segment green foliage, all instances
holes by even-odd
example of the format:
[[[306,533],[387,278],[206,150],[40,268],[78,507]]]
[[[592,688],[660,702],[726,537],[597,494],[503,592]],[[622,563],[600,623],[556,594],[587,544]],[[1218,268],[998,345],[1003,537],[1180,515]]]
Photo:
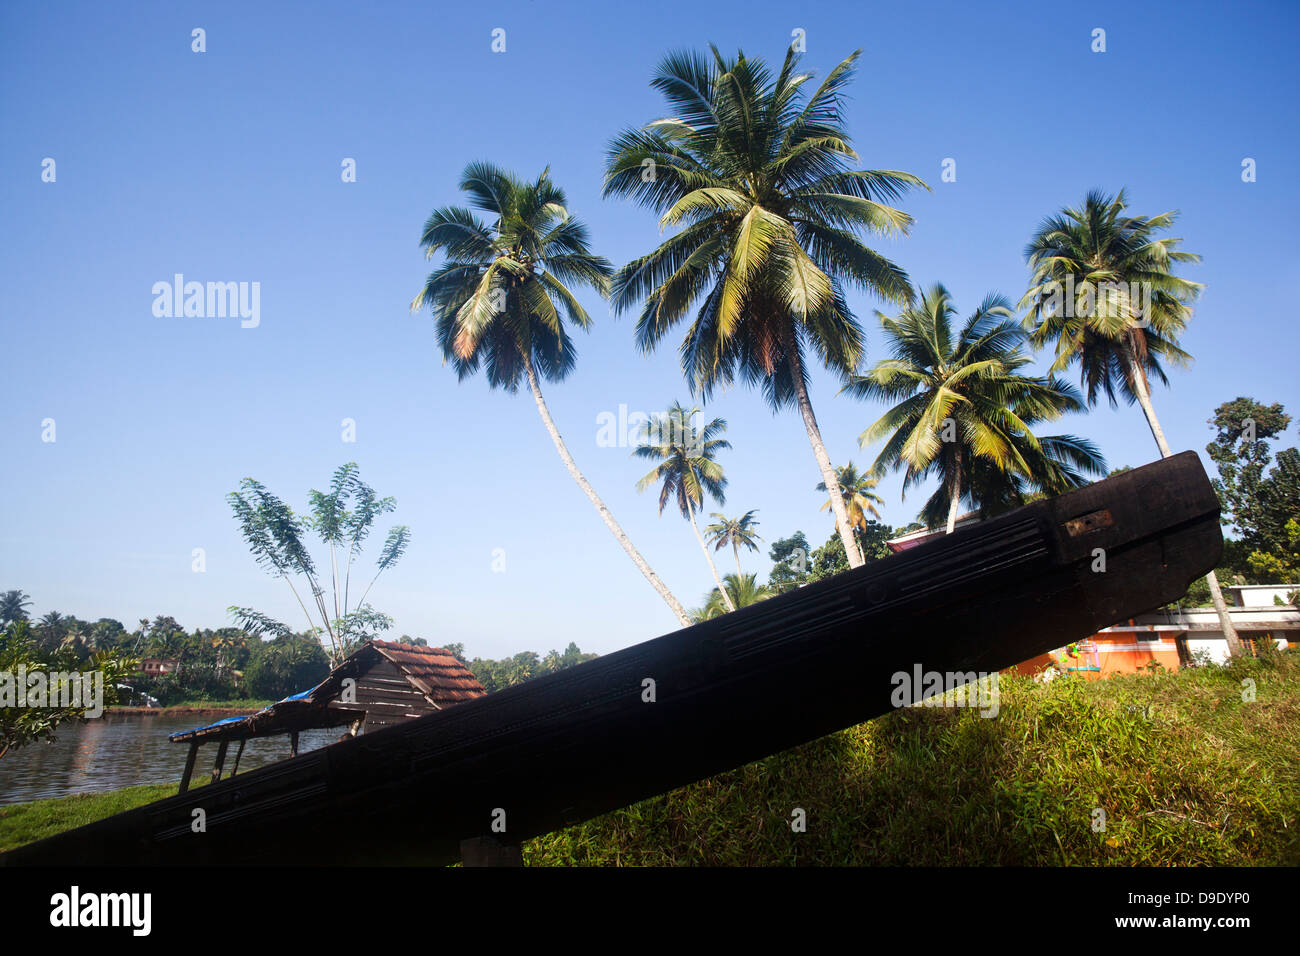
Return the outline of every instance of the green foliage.
[[[27,608],[31,606],[31,599],[25,592],[16,589],[7,591],[0,595],[0,625],[7,625],[17,621],[28,620]]]
[[[354,607],[350,601],[350,572],[374,523],[381,515],[395,511],[396,503],[392,497],[381,498],[359,478],[358,465],[349,462],[335,470],[328,493],[309,490],[310,514],[302,517],[253,478],[243,479],[240,490],[227,496],[243,536],[258,563],[266,571],[285,580],[306,617],[309,633],[322,634],[329,642],[331,660],[337,664],[363,643],[392,626],[392,618],[365,604],[365,599],[380,574],[399,560],[410,541],[407,526],[393,526],[382,548],[375,573]],[[228,611],[244,630],[255,636],[283,637],[291,633],[289,626],[251,608],[231,606]],[[327,595],[304,537],[307,530],[314,530],[328,549],[331,593]],[[309,611],[293,582],[296,576],[304,577],[315,612]]]
[[[833,532],[822,546],[812,552],[807,582],[815,582],[850,570],[842,541],[838,534]],[[854,537],[866,563],[887,557],[892,554],[886,542],[900,533],[888,525],[876,521],[868,520],[863,528],[854,529]]]
[[[776,593],[782,593],[807,582],[813,566],[812,550],[803,532],[797,530],[792,536],[775,540],[769,551],[769,557],[774,563],[769,576],[768,586]]]
[[[906,172],[851,170],[855,155],[844,127],[843,95],[860,53],[853,54],[837,65],[810,96],[802,90],[809,76],[796,70],[799,57],[790,50],[775,78],[763,62],[742,55],[727,60],[714,48],[710,58],[688,53],[673,53],[663,60],[652,83],[666,98],[673,116],[618,135],[609,148],[604,195],[627,196],[661,214],[660,225],[682,227],[658,248],[624,266],[612,280],[612,305],[620,312],[644,300],[636,332],[639,347],[649,351],[700,302],[681,348],[683,370],[692,389],[706,397],[738,376],[761,387],[774,410],[794,402],[803,383],[801,350],[805,341],[831,369],[846,375],[857,365],[865,345],[861,328],[847,306],[845,286],[855,286],[893,301],[908,301],[912,290],[902,269],[859,241],[858,233],[904,234],[912,218],[887,204],[922,181]]]
[[[706,494],[724,504],[727,480],[716,456],[721,450],[731,448],[730,442],[719,437],[727,428],[725,420],[716,418],[702,427],[697,427],[694,422],[700,411],[699,407],[687,408],[675,401],[666,414],[655,416],[642,427],[633,455],[656,462],[656,466],[636,483],[639,493],[658,484],[660,488],[658,504],[660,515],[670,500],[675,502],[682,516],[689,519],[701,509]]]
[[[329,659],[318,641],[308,637],[289,635],[265,642],[257,641],[244,674],[247,689],[256,697],[277,700],[313,687],[326,678],[330,668]]]
[[[429,305],[434,315],[438,344],[462,381],[484,365],[490,387],[516,391],[522,378],[539,374],[549,381],[561,381],[573,368],[577,357],[563,317],[586,331],[592,322],[568,285],[587,285],[605,295],[613,264],[591,253],[588,228],[568,213],[566,196],[544,170],[534,182],[525,181],[488,162],[473,162],[465,167],[460,184],[474,208],[490,214],[487,224],[466,207],[435,208],[425,223],[420,242],[429,260],[442,253],[445,262],[428,276],[424,287],[410,305],[413,312]]]
[[[583,653],[575,643],[571,642],[562,654],[554,649],[543,658],[535,652],[527,651],[499,660],[475,658],[466,665],[483,687],[490,693],[510,687],[531,679],[560,671],[598,657],[593,653]],[[457,658],[464,662],[462,644],[449,647]]]
[[[870,472],[859,472],[853,462],[849,461],[846,465],[836,467],[836,479],[848,513],[850,526],[855,530],[866,526],[869,514],[878,519],[880,515],[876,506],[884,503],[882,498],[874,491],[879,482],[879,476]],[[827,493],[826,482],[819,482],[816,487],[817,492]],[[832,509],[829,497],[820,510],[825,511]]]
[[[16,691],[20,675],[41,672],[47,674],[63,674],[101,672],[103,698],[97,702],[106,708],[118,701],[117,687],[131,672],[135,661],[115,653],[100,651],[87,658],[80,657],[70,646],[44,652],[32,639],[28,622],[18,618],[0,633],[0,674],[8,675],[16,698],[0,709],[0,759],[11,750],[40,740],[53,741],[58,727],[70,721],[84,719],[87,690],[83,690],[75,702],[71,700],[71,693],[57,694],[58,686],[51,680],[47,682],[46,706],[18,706]]]
[[[1287,653],[1271,666],[1251,658],[1178,672],[1124,676],[1094,683],[1065,678],[1045,684],[1026,678],[1000,678],[998,718],[982,719],[976,710],[910,707],[526,843],[522,851],[527,865],[899,866],[1070,865],[1167,866],[1296,865],[1300,860],[1300,738],[1295,729],[1300,703],[1300,664]],[[1240,679],[1254,678],[1259,693],[1255,703],[1242,702]],[[807,812],[807,832],[793,833],[791,811],[798,806]],[[1093,832],[1094,808],[1106,811],[1105,831]]]
[[[758,551],[758,543],[764,540],[755,532],[759,522],[755,519],[756,509],[752,509],[739,517],[729,518],[719,512],[713,512],[710,516],[718,520],[705,528],[705,539],[714,546],[715,551],[731,545],[737,566],[737,573],[741,573],[739,561],[739,551],[742,546],[753,553]]]
[[[777,593],[765,585],[758,584],[756,574],[728,574],[722,577],[723,583],[737,610],[774,596]],[[715,587],[706,596],[702,607],[692,612],[692,620],[697,623],[730,612],[719,590]]]
[[[1008,302],[999,296],[989,295],[954,337],[952,323],[957,311],[947,290],[937,283],[918,302],[893,318],[877,313],[890,340],[893,358],[877,363],[867,374],[851,378],[844,390],[859,397],[895,403],[858,438],[862,448],[883,439],[885,443],[871,470],[905,469],[904,490],[937,475],[941,483],[923,507],[922,519],[933,528],[944,524],[962,499],[986,514],[994,514],[1019,504],[1034,490],[1057,494],[1086,483],[1083,473],[1102,474],[1105,462],[1091,441],[1068,435],[1038,438],[1030,427],[1084,407],[1077,391],[1053,377],[1029,377],[1019,371],[1032,361],[1021,349],[1027,335],[1014,323]]]
[[[1252,552],[1246,560],[1256,580],[1261,583],[1300,583],[1300,523],[1293,519],[1287,522],[1285,529],[1288,537],[1286,545],[1276,553]]]
[[[812,557],[812,568],[808,577],[809,582],[815,582],[851,570],[842,540],[838,534],[832,534],[822,546],[814,551]]]
[[[1265,474],[1274,457],[1269,442],[1283,434],[1291,421],[1281,404],[1264,405],[1250,398],[1239,397],[1217,407],[1209,423],[1216,428],[1215,439],[1205,447],[1219,472],[1214,484],[1224,508],[1223,524],[1235,527],[1249,551],[1276,552],[1287,545],[1285,530],[1286,521],[1300,517],[1300,472],[1296,465],[1294,449],[1282,452],[1271,474]]]
[[[1176,222],[1176,211],[1149,217],[1125,215],[1128,200],[1123,189],[1114,198],[1093,190],[1080,207],[1068,208],[1044,221],[1026,248],[1026,257],[1033,272],[1031,285],[1019,305],[1029,308],[1024,321],[1036,349],[1051,343],[1057,355],[1050,371],[1056,373],[1077,362],[1090,406],[1104,393],[1114,407],[1118,395],[1131,403],[1137,399],[1136,372],[1168,385],[1161,360],[1185,366],[1191,359],[1177,341],[1191,315],[1190,303],[1197,298],[1203,286],[1172,274],[1173,264],[1199,261],[1200,256],[1180,250],[1181,238],[1156,238]],[[1067,302],[1064,297],[1072,287],[1075,299]]]

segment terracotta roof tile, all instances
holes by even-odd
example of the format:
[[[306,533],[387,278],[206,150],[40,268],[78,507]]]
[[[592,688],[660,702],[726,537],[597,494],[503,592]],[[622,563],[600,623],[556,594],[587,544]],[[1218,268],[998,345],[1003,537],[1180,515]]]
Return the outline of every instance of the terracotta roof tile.
[[[375,640],[371,642],[376,650],[395,665],[437,706],[445,707],[484,696],[486,691],[468,669],[446,649]]]

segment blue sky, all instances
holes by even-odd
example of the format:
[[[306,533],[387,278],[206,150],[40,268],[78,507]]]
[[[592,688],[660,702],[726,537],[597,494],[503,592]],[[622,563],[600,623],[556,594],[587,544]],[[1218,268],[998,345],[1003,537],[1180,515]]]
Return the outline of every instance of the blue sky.
[[[287,588],[255,568],[223,497],[251,474],[301,509],[339,464],[352,459],[415,535],[409,554],[371,593],[403,632],[490,656],[566,645],[605,653],[672,629],[674,622],[565,473],[527,395],[493,393],[481,379],[459,384],[435,352],[430,316],[407,310],[428,269],[416,240],[430,209],[462,200],[455,186],[465,162],[483,157],[531,176],[548,164],[603,255],[621,264],[658,242],[655,216],[626,202],[600,200],[603,152],[613,133],[664,115],[648,79],[665,51],[708,46],[779,60],[794,28],[806,30],[806,66],[821,75],[858,46],[865,50],[847,116],[864,167],[907,169],[933,185],[902,203],[917,222],[909,238],[877,241],[920,285],[943,280],[965,315],[991,290],[1019,298],[1028,277],[1021,250],[1040,219],[1097,188],[1128,188],[1135,213],[1183,212],[1176,232],[1204,261],[1184,273],[1207,286],[1183,344],[1197,359],[1154,398],[1173,447],[1203,451],[1214,406],[1242,394],[1300,411],[1290,293],[1298,275],[1291,238],[1300,198],[1294,44],[1300,14],[1294,4],[1006,4],[991,12],[966,4],[570,4],[515,1],[487,4],[90,4],[5,5],[0,16],[0,210],[6,223],[0,303],[0,447],[4,457],[0,589],[26,589],[38,614],[53,609],[87,618],[173,615],[186,627],[226,625],[228,604],[249,605],[301,625]],[[576,460],[654,567],[687,606],[699,604],[712,579],[687,524],[632,488],[645,469],[624,449],[598,447],[596,417],[621,406],[651,413],[688,396],[672,345],[647,358],[633,349],[631,317],[616,319],[589,293],[596,328],[580,338],[578,370],[546,395]],[[737,386],[706,409],[729,422],[727,513],[757,508],[767,542],[802,528],[817,545],[833,530],[814,487],[820,477],[797,414],[771,415],[756,392]],[[260,282],[262,321],[154,317],[152,286],[178,273],[190,280]],[[1151,461],[1156,452],[1139,410],[1099,408],[1060,427],[1095,439],[1113,466]],[[833,460],[871,461],[855,439],[884,409],[836,395],[837,382],[819,373],[811,392]],[[905,525],[925,498],[885,481],[886,521]],[[869,333],[869,362],[886,355],[869,297],[851,300]],[[342,159],[356,159],[357,182],[341,182]],[[943,159],[956,159],[957,182],[940,182]],[[491,52],[492,29],[506,30],[506,53]],[[1257,182],[1241,181],[1243,158],[1257,161]],[[206,30],[206,53],[191,52],[194,27]],[[766,553],[745,558],[746,570],[768,571]],[[1095,27],[1106,30],[1106,52],[1089,50]],[[342,442],[342,419],[356,420],[356,443]],[[191,571],[191,549],[202,547],[207,571]],[[44,158],[55,159],[56,181],[42,182]],[[44,419],[55,419],[56,442],[42,442]],[[492,571],[495,548],[505,549],[505,573]]]

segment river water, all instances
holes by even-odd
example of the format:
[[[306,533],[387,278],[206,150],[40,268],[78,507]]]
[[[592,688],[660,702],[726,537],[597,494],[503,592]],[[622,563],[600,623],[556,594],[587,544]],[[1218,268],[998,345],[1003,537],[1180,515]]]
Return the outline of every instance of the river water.
[[[168,741],[168,734],[202,727],[222,717],[192,714],[158,716],[110,715],[86,722],[61,725],[53,744],[33,743],[9,752],[0,761],[0,806],[78,793],[103,792],[134,785],[179,782],[189,746]],[[248,741],[239,764],[240,773],[289,757],[289,739],[286,735]],[[299,752],[313,750],[337,740],[343,729],[305,731],[300,735]],[[201,746],[194,773],[195,779],[211,772],[218,745],[211,743]],[[226,759],[225,774],[230,774],[238,744],[232,744]]]

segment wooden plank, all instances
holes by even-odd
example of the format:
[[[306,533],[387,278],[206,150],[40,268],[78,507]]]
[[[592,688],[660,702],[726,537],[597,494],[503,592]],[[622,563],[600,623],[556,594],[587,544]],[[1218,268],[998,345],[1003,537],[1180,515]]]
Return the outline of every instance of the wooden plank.
[[[240,760],[244,751],[247,740],[247,738],[241,738],[239,744],[231,774],[231,778],[237,774]]]
[[[198,740],[191,740],[190,745],[182,778],[178,793],[183,794],[188,790],[192,775],[195,766],[198,748],[200,744]]]
[[[420,713],[430,713],[435,709],[422,698],[416,698],[411,701],[403,703],[368,702],[363,705],[367,715],[386,715],[403,714],[415,712]]]
[[[229,743],[229,739],[222,739],[219,744],[211,776],[211,782],[215,783],[220,780]]]

